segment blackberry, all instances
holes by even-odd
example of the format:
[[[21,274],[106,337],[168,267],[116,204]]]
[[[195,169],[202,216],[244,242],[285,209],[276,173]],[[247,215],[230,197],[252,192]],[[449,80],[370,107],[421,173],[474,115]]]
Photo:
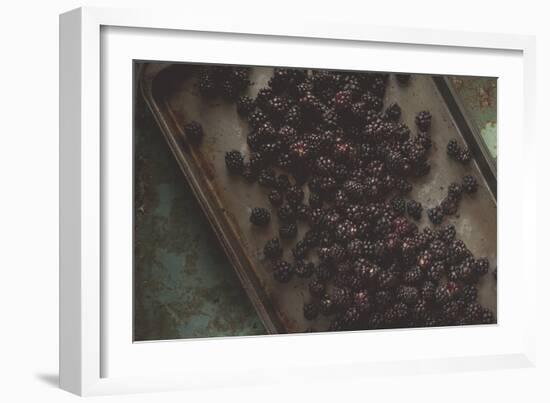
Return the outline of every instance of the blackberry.
[[[397,81],[400,85],[406,85],[409,83],[411,75],[409,74],[395,74]]]
[[[453,199],[458,200],[462,197],[463,189],[462,185],[459,184],[455,182],[453,182],[448,186],[447,191],[447,195],[448,197]]]
[[[345,192],[349,199],[353,201],[357,201],[361,199],[364,193],[365,189],[365,187],[360,183],[356,181],[352,180],[348,180],[346,181],[345,181],[342,187],[343,191]]]
[[[400,286],[397,290],[396,296],[397,300],[404,303],[408,305],[411,305],[417,302],[419,295],[418,289],[414,287],[410,286]]]
[[[192,121],[189,123],[184,125],[184,131],[187,139],[192,143],[197,144],[201,142],[204,135],[203,129],[199,122],[193,121]]]
[[[425,270],[432,266],[433,260],[432,254],[428,251],[427,250],[423,250],[418,254],[417,259],[417,264],[419,268]]]
[[[301,187],[299,186],[293,185],[288,188],[286,194],[287,201],[292,205],[296,205],[300,203],[303,199],[304,197],[304,193]]]
[[[449,249],[449,253],[450,261],[454,263],[458,263],[467,257],[471,256],[471,253],[467,247],[462,240],[455,239],[450,245]]]
[[[288,125],[286,125],[281,127],[278,131],[277,136],[286,146],[289,146],[295,142],[298,141],[298,134],[295,128],[292,127]]]
[[[376,73],[371,75],[370,76],[367,82],[368,82],[368,89],[377,96],[381,98],[383,98],[385,92],[386,86],[386,77],[387,76]]]
[[[436,282],[440,280],[444,274],[445,272],[445,266],[440,262],[436,262],[434,265],[429,268],[428,269],[426,273],[427,278],[431,280]]]
[[[279,229],[279,234],[281,238],[286,239],[290,239],[294,238],[297,234],[297,227],[295,223],[286,223],[282,225],[281,225]]]
[[[248,115],[248,122],[253,129],[255,129],[259,127],[268,120],[268,117],[260,110],[256,109]]]
[[[276,162],[277,166],[283,169],[287,170],[291,170],[293,167],[293,161],[289,153],[285,152],[283,152],[279,154],[279,155]]]
[[[457,140],[453,139],[452,139],[447,143],[446,150],[448,155],[454,158],[458,158],[461,149],[458,144]]]
[[[408,181],[403,178],[399,178],[396,182],[395,187],[398,192],[403,195],[408,193],[412,190],[412,186]]]
[[[279,208],[277,214],[280,220],[285,223],[291,223],[295,222],[296,216],[295,210],[288,204],[285,204]]]
[[[367,328],[370,329],[381,329],[383,326],[384,321],[383,320],[383,314],[379,312],[374,312],[369,318],[367,324]]]
[[[291,156],[292,160],[299,163],[307,161],[311,156],[312,152],[312,148],[308,144],[308,143],[302,140],[299,140],[290,145],[289,150],[289,155]]]
[[[415,122],[418,127],[421,131],[426,132],[430,129],[431,125],[432,116],[430,112],[428,111],[422,111],[417,114],[415,118]]]
[[[325,294],[321,299],[319,304],[321,313],[322,313],[326,316],[332,314],[334,310],[335,306],[335,303],[331,296],[327,294]]]
[[[335,243],[329,248],[328,253],[328,258],[331,262],[336,263],[340,262],[344,260],[346,256],[346,251],[344,247],[337,243]]]
[[[295,206],[296,214],[297,219],[304,221],[308,220],[310,213],[310,207],[301,203]]]
[[[216,84],[214,80],[207,70],[202,70],[199,74],[199,82],[198,80],[199,87],[199,91],[202,96],[209,98],[215,97],[217,91],[216,88]]]
[[[272,189],[268,195],[268,198],[272,205],[276,206],[280,206],[283,202],[283,197],[282,193],[278,190],[277,189]]]
[[[450,301],[446,303],[445,303],[442,308],[442,312],[443,320],[448,324],[453,324],[458,317],[460,313],[460,309],[459,306],[456,301]]]
[[[343,90],[345,91],[340,91],[335,94],[334,97],[333,104],[334,102],[334,107],[337,111],[341,111],[339,112],[350,110],[351,106],[353,100],[351,91]]]
[[[378,275],[378,276],[377,280],[379,289],[389,289],[394,287],[397,283],[398,279],[396,275],[392,272],[387,270],[382,270]]]
[[[464,285],[462,289],[461,296],[464,300],[464,301],[468,303],[471,302],[475,302],[477,299],[478,293],[477,288],[473,285],[472,285],[466,284],[468,285]]]
[[[313,303],[305,303],[303,307],[303,312],[305,319],[309,320],[313,320],[317,317],[319,312],[319,308],[317,304]]]
[[[435,282],[429,280],[424,282],[420,288],[420,295],[422,299],[428,302],[433,302],[435,298],[436,284]]]
[[[479,303],[475,302],[470,302],[472,303],[467,304],[464,311],[464,317],[467,324],[474,324],[479,323],[480,320],[483,314],[483,308]]]
[[[438,239],[442,240],[445,243],[450,244],[455,238],[456,234],[456,230],[454,226],[449,224],[445,226],[438,230],[437,235]]]
[[[303,260],[297,260],[294,265],[294,271],[297,276],[301,278],[310,278],[313,273],[315,268],[314,264],[310,262],[306,262]]]
[[[251,69],[247,67],[235,67],[233,69],[231,79],[238,91],[244,90],[250,83],[249,79],[248,79]]]
[[[351,143],[344,141],[337,141],[334,145],[332,152],[335,160],[344,164],[349,165],[354,163],[357,156],[357,153],[354,147]]]
[[[238,97],[239,91],[235,84],[235,83],[228,79],[222,82],[219,89],[220,91],[220,95],[226,100],[230,101],[234,100]]]
[[[416,284],[422,280],[424,276],[422,270],[417,266],[414,267],[406,271],[403,275],[403,282],[406,284]]]
[[[348,307],[352,304],[353,301],[352,296],[349,290],[345,288],[342,288],[338,287],[333,290],[332,294],[332,298],[334,302],[336,307],[340,309],[344,309]]]
[[[259,144],[256,148],[249,147],[255,151],[255,152],[250,155],[249,160],[249,165],[252,170],[258,175],[270,162],[270,156],[261,152],[265,144]],[[257,135],[256,134],[252,135],[249,135],[247,141],[254,137],[257,141]],[[269,172],[273,173],[272,171]]]
[[[478,186],[477,180],[471,175],[467,175],[463,177],[463,187],[465,192],[471,194],[477,192]]]
[[[279,191],[286,191],[291,185],[288,176],[282,174],[278,176],[277,179],[275,186]]]
[[[430,134],[426,132],[419,132],[414,139],[414,141],[426,150],[430,149],[432,145],[432,142]],[[418,175],[421,176],[423,175]]]
[[[309,282],[308,288],[310,293],[313,297],[319,297],[323,295],[325,291],[325,286],[324,282],[323,282],[317,278],[315,278]]]
[[[387,324],[391,326],[394,325],[398,325],[406,319],[409,314],[409,309],[407,305],[401,302],[398,302],[392,306],[385,314],[385,319]]]
[[[256,207],[252,209],[250,216],[250,222],[255,225],[258,226],[265,226],[269,223],[271,216],[268,210],[264,208],[263,208]]]
[[[244,159],[241,153],[237,150],[233,150],[225,153],[225,163],[228,171],[232,173],[242,173],[244,166]]]
[[[423,209],[422,205],[418,202],[414,200],[408,200],[406,204],[406,210],[410,217],[418,221],[421,217]]]
[[[269,79],[268,86],[272,89],[273,93],[279,94],[283,92],[289,85],[291,81],[292,76],[289,69],[283,68],[274,68],[274,75]]]
[[[355,324],[359,319],[360,318],[360,314],[359,310],[355,307],[349,307],[344,313],[342,317],[342,320],[345,326],[351,326]]]
[[[303,239],[306,245],[311,248],[311,247],[315,247],[319,245],[320,236],[319,232],[313,229],[310,229],[306,231],[304,235],[304,239]]]
[[[368,313],[371,309],[371,303],[368,292],[364,289],[354,293],[353,298],[353,303],[354,305],[360,313]]]
[[[421,299],[422,300],[417,300],[414,304],[411,309],[411,314],[418,324],[426,323],[425,322],[428,316],[429,310],[429,306],[427,302],[426,301]]]
[[[304,259],[308,253],[309,249],[304,241],[302,240],[303,241],[298,241],[295,246],[291,249],[291,251],[295,259]]]
[[[264,248],[264,256],[269,259],[277,259],[281,257],[283,253],[280,243],[278,238],[273,238],[275,239],[268,240],[265,245]]]
[[[392,137],[393,137],[395,141],[401,142],[405,142],[409,140],[410,136],[410,130],[408,126],[403,123],[398,123],[393,127],[392,132]]]
[[[259,90],[256,96],[255,100],[258,106],[262,108],[267,108],[268,103],[269,101],[273,96],[273,92],[271,88],[265,87]]]
[[[284,120],[286,124],[294,128],[297,128],[302,126],[302,115],[300,109],[297,105],[293,105],[295,106],[290,107],[286,114],[285,115]]]
[[[275,264],[273,275],[275,280],[281,283],[286,283],[290,281],[292,277],[293,272],[292,271],[292,267],[288,262],[284,261],[280,261]]]
[[[463,261],[457,268],[458,273],[458,279],[466,283],[470,283],[477,280],[477,275],[474,268],[475,261],[472,257],[472,259],[468,258]]]
[[[427,210],[427,215],[430,220],[433,224],[438,225],[442,223],[444,217],[443,210],[440,206],[435,206],[437,207],[429,208]]]
[[[259,151],[262,145],[264,144],[263,141],[257,133],[253,132],[247,136],[247,143],[250,149],[254,151]]]
[[[482,276],[488,273],[489,269],[489,262],[487,258],[481,258],[474,261],[473,268],[474,272],[479,276]]]
[[[404,214],[406,209],[406,203],[404,199],[398,196],[394,197],[391,201],[391,205],[394,211],[400,214]]]
[[[298,100],[303,116],[306,117],[308,122],[314,122],[318,120],[322,115],[323,111],[322,104],[319,100],[313,93],[307,92]],[[305,123],[306,119],[303,120]]]
[[[388,306],[392,303],[394,302],[394,296],[391,290],[380,290],[376,291],[374,295],[374,299],[377,309],[382,309]]]
[[[382,269],[378,266],[363,259],[358,259],[354,264],[354,272],[357,276],[361,283],[367,286],[371,286],[376,283],[378,276]]]
[[[452,281],[449,281],[446,283],[438,286],[435,291],[435,300],[439,305],[443,305],[452,300],[456,298],[460,292],[460,288],[457,283]]]
[[[334,161],[330,158],[326,156],[320,156],[317,160],[315,164],[315,166],[316,172],[322,175],[326,175],[332,173],[335,167],[335,165]]]
[[[438,239],[436,239],[430,243],[429,248],[430,252],[435,260],[438,261],[445,260],[448,256],[446,244],[442,241]]]
[[[276,184],[276,179],[275,174],[272,170],[268,169],[263,169],[260,173],[258,177],[258,182],[261,186],[268,187],[274,187]]]
[[[384,113],[384,118],[390,121],[392,121],[396,122],[400,119],[401,115],[401,110],[400,106],[396,103],[391,103],[386,109]]]
[[[364,242],[358,239],[353,239],[348,243],[346,248],[347,254],[351,259],[355,259],[360,257],[363,255],[364,249]]]
[[[288,105],[284,98],[277,96],[275,96],[270,99],[267,102],[266,108],[270,117],[275,121],[282,119],[288,108]]]
[[[457,213],[458,209],[458,200],[452,197],[447,196],[441,201],[439,206],[441,210],[441,212],[445,215],[453,215]]]
[[[350,241],[357,236],[357,227],[354,223],[349,220],[344,220],[338,224],[336,228],[335,235],[336,239],[341,241],[345,243]]]

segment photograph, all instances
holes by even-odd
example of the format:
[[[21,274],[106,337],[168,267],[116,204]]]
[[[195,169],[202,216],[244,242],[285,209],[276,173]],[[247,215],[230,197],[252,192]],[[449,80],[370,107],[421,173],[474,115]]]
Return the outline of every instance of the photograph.
[[[422,73],[337,70],[301,67],[224,65],[134,60],[133,101],[133,333],[135,342],[178,339],[344,331],[372,331],[405,328],[490,325],[497,324],[497,78],[437,75]]]

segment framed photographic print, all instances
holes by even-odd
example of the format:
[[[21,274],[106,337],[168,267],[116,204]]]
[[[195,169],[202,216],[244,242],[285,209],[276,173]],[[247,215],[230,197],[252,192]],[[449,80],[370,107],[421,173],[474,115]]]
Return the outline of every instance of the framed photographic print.
[[[528,244],[521,241],[534,219],[522,209],[531,203],[518,189],[531,165],[516,166],[512,156],[525,151],[530,129],[533,43],[530,37],[439,32],[436,41],[429,31],[311,24],[288,25],[284,30],[274,25],[227,25],[177,19],[168,14],[81,9],[61,15],[61,387],[82,395],[267,383],[273,374],[288,380],[296,376],[324,379],[327,370],[341,374],[391,373],[528,366],[533,358],[530,310],[534,286],[527,273],[535,270]],[[522,276],[509,277],[510,270],[521,270]]]

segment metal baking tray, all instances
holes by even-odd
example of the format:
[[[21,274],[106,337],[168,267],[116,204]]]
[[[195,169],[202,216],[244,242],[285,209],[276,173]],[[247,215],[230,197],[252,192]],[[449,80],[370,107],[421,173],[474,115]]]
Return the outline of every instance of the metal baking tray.
[[[268,333],[295,333],[310,328],[319,329],[328,327],[327,319],[321,317],[314,321],[306,321],[303,316],[303,303],[309,298],[306,281],[294,277],[289,284],[280,284],[273,280],[269,262],[264,260],[262,250],[266,241],[277,235],[277,216],[273,213],[270,226],[264,229],[253,228],[248,221],[251,208],[258,206],[270,207],[265,190],[227,173],[224,161],[224,153],[232,149],[247,151],[246,138],[249,131],[248,124],[237,115],[234,104],[218,100],[205,100],[198,93],[195,80],[189,77],[190,65],[154,62],[140,62],[139,87],[181,169],[194,192]],[[427,75],[413,75],[408,86],[399,86],[392,75],[386,91],[386,101],[397,101],[403,110],[402,121],[414,129],[414,115],[421,110],[429,110],[433,116],[431,133],[433,144],[429,159],[432,167],[431,172],[416,183],[410,197],[420,201],[426,207],[433,206],[445,197],[447,185],[467,174],[474,174],[480,183],[479,191],[471,197],[467,196],[462,199],[457,217],[447,217],[446,222],[455,224],[458,237],[462,239],[476,256],[487,256],[493,268],[496,264],[497,239],[496,188],[496,171],[491,168],[473,130],[444,78]],[[467,166],[451,161],[446,154],[446,145],[450,138],[461,138],[473,149],[474,161]],[[478,286],[480,303],[496,312],[496,276],[486,275]],[[200,121],[204,129],[205,137],[200,147],[190,147],[183,140],[183,125],[192,120]],[[251,75],[252,85],[247,90],[253,97],[258,90],[266,85],[274,70],[269,67],[253,67]],[[418,227],[430,225],[425,213]],[[285,258],[292,261],[288,255],[290,248],[285,248]],[[298,240],[305,229],[300,227]]]

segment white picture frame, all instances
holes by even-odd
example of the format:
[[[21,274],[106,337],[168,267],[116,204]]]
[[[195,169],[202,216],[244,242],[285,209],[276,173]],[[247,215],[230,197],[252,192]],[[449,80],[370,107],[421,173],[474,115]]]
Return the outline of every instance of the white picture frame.
[[[376,27],[311,20],[289,21],[284,26],[267,20],[256,21],[195,19],[191,16],[158,11],[82,8],[60,15],[60,387],[80,395],[146,392],[216,386],[337,379],[384,373],[390,374],[521,367],[535,365],[535,319],[521,312],[534,312],[536,268],[534,244],[527,242],[527,233],[535,229],[534,201],[524,192],[516,192],[507,184],[513,182],[530,186],[525,173],[535,169],[535,161],[528,158],[534,125],[535,39],[528,36]],[[145,343],[133,343],[131,301],[131,215],[116,213],[127,210],[132,185],[131,170],[131,67],[131,59],[221,62],[273,65],[283,56],[300,64],[307,55],[295,49],[285,56],[280,47],[293,42],[305,50],[312,41],[344,55],[351,48],[364,47],[387,56],[368,65],[373,70],[489,75],[499,77],[499,323],[495,326],[431,329],[416,329],[328,334],[269,336]],[[320,51],[307,54],[309,65],[327,67],[365,68],[360,58],[322,59]],[[511,171],[506,164],[511,152],[521,153],[526,164]],[[400,52],[423,54],[424,58],[410,57],[396,65]],[[524,295],[520,303],[509,298],[512,285]],[[356,355],[351,348],[367,341],[372,348]],[[341,354],[320,356],[316,353],[321,346],[330,351],[339,347]],[[521,275],[513,279],[506,275],[510,266],[521,267]],[[252,50],[269,42],[274,51],[267,54]],[[187,54],[173,47],[184,41],[190,47]],[[416,348],[393,348],[410,339]],[[207,51],[219,41],[232,45],[217,48],[217,52]],[[201,33],[219,33],[208,40],[201,39]],[[112,271],[113,261],[125,269]],[[514,241],[521,246],[513,251],[509,247]],[[444,56],[431,60],[436,53]]]

